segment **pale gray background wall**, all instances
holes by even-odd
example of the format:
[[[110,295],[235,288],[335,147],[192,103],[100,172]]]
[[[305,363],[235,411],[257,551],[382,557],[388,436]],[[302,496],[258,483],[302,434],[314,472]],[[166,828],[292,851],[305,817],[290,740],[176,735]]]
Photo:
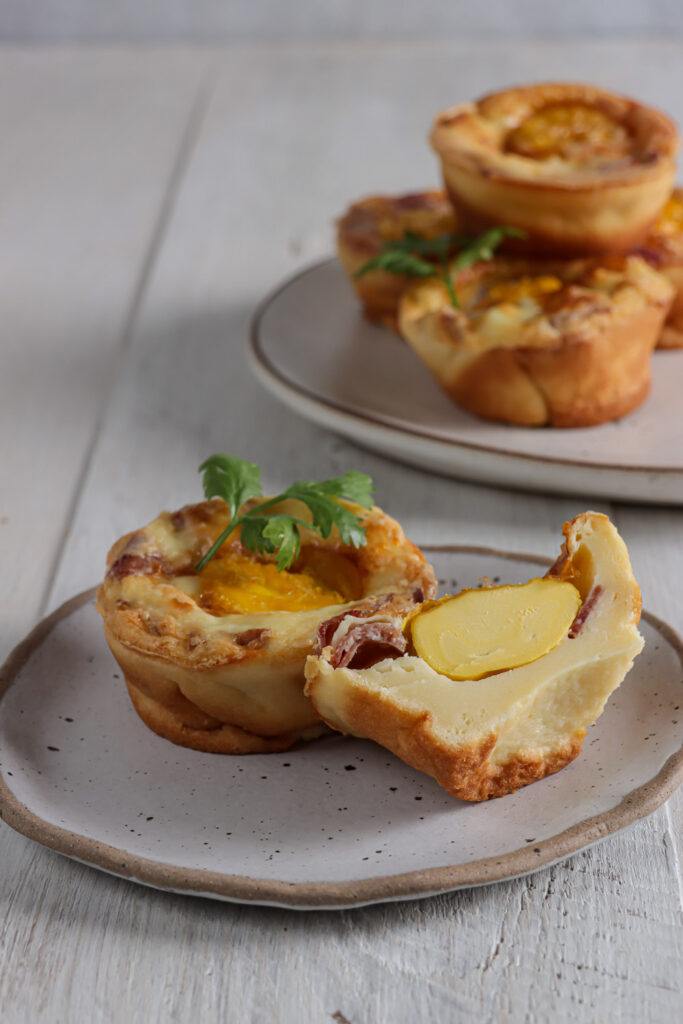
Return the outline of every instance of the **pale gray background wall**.
[[[622,35],[654,36],[683,31],[683,0],[463,0],[321,0],[0,0],[0,39],[5,41],[48,42],[92,41],[191,41],[214,42],[286,39],[381,37],[385,38],[459,36],[551,37],[577,35]]]

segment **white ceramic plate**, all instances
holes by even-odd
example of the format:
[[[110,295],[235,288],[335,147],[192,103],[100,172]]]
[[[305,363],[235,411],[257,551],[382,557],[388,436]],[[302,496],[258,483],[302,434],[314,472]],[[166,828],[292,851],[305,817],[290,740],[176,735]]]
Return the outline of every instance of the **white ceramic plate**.
[[[253,319],[251,341],[252,366],[263,385],[296,412],[369,448],[423,468],[476,481],[533,490],[582,494],[640,502],[683,504],[683,351],[660,351],[653,356],[653,389],[647,403],[623,420],[588,429],[559,430],[519,428],[482,421],[460,410],[443,394],[409,347],[387,330],[365,322],[345,274],[336,260],[326,260],[291,278],[265,300]]]
[[[478,805],[455,800],[431,780],[372,743],[335,735],[285,753],[236,757],[204,754],[176,746],[150,732],[132,710],[120,673],[105,644],[89,592],[69,602],[38,627],[11,656],[0,677],[0,814],[10,826],[54,849],[112,873],[160,888],[229,900],[302,908],[340,907],[422,896],[521,875],[559,860],[650,813],[673,791],[683,776],[683,691],[680,642],[669,628],[647,617],[643,623],[646,649],[585,741],[583,754],[565,770],[511,796]],[[473,584],[483,575],[518,583],[538,573],[538,560],[479,549],[427,549],[445,591]]]

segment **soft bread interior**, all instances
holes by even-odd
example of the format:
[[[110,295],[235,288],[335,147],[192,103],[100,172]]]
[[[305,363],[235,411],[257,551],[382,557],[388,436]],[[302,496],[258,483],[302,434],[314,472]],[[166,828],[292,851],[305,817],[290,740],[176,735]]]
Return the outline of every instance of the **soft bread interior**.
[[[560,768],[578,754],[586,728],[596,720],[611,692],[620,684],[644,644],[637,627],[640,613],[640,592],[632,572],[626,547],[607,517],[588,512],[565,526],[566,554],[560,571],[578,587],[583,603],[574,627],[551,651],[534,662],[481,679],[456,681],[439,674],[417,656],[385,660],[368,669],[333,668],[325,654],[307,659],[307,691],[318,714],[334,728],[376,740],[414,766],[429,773],[456,796],[477,800],[509,792]]]

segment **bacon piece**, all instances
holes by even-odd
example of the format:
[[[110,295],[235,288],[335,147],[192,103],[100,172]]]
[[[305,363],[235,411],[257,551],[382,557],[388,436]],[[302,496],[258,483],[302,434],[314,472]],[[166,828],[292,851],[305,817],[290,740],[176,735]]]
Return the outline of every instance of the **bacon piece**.
[[[365,601],[360,605],[326,620],[318,626],[316,652],[319,656],[323,649],[330,644],[339,625],[348,616],[363,618],[372,615],[379,611],[394,599],[395,594],[387,594],[372,600]]]
[[[170,514],[170,520],[175,530],[179,532],[186,528],[187,522],[186,510],[182,508]]]
[[[193,650],[201,644],[205,643],[205,639],[199,632],[193,631],[189,633],[187,640],[188,649]]]
[[[112,564],[108,572],[108,577],[119,580],[131,575],[173,575],[173,570],[162,556],[155,554],[144,554],[124,553]]]
[[[661,250],[652,246],[645,245],[632,250],[632,254],[639,256],[656,269],[657,269],[663,264],[664,260]]]
[[[330,661],[334,668],[343,667],[366,668],[391,655],[403,654],[408,646],[398,626],[389,621],[363,621],[351,627],[340,640],[333,650]]]
[[[566,579],[570,577],[572,571],[566,541],[562,545],[561,553],[551,567],[547,570],[546,577],[549,578]]]
[[[250,649],[257,649],[263,647],[270,633],[270,629],[260,628],[255,628],[232,635],[232,639],[234,643],[243,648]]]
[[[570,639],[576,638],[579,634],[594,607],[604,588],[600,585],[596,585],[591,591],[586,600],[582,605],[573,622],[569,630],[568,635]]]
[[[405,194],[397,197],[391,201],[397,210],[411,210],[428,209],[437,207],[444,202],[442,196],[436,196],[423,192]]]

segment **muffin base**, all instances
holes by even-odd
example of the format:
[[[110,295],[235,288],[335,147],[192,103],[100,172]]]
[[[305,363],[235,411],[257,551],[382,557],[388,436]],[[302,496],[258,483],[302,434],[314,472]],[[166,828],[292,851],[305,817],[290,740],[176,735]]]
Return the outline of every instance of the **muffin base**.
[[[128,677],[124,677],[132,703],[141,720],[156,734],[178,745],[205,752],[231,755],[280,752],[288,749],[297,742],[314,739],[330,731],[323,723],[275,736],[260,736],[206,716],[206,725],[188,725],[179,715],[144,692]]]

